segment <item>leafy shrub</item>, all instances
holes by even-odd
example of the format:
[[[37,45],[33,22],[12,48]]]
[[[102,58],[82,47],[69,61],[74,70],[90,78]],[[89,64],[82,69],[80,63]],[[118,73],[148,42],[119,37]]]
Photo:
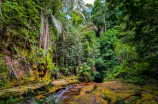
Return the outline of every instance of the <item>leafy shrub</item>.
[[[6,72],[7,70],[7,69],[6,65],[1,62],[2,60],[2,54],[0,54],[0,73]]]
[[[124,98],[118,97],[116,102],[114,103],[119,104],[127,104],[128,103]]]
[[[79,66],[79,70],[78,75],[80,80],[83,81],[87,81],[85,82],[91,81],[95,78],[92,76],[93,72],[91,68],[92,67],[87,66],[86,62],[85,64],[84,62],[83,64]]]
[[[37,47],[33,47],[32,49],[32,53],[27,56],[27,57],[32,64],[33,64],[33,69],[35,65],[36,66],[38,67],[38,70],[48,70],[49,71],[53,69],[54,65],[50,56],[50,53],[48,52],[46,53],[45,54],[43,49],[38,49]]]
[[[36,101],[35,99],[33,102],[35,104],[45,104],[43,103],[50,104],[61,104],[61,103],[58,98],[57,95],[53,94],[54,95],[51,95],[43,99],[40,99]]]
[[[97,73],[94,77],[95,81],[98,82],[102,82],[104,77],[106,76],[104,76],[105,74],[106,68],[103,58],[99,57],[101,58],[96,59],[95,62],[95,66],[96,70],[100,73]]]
[[[52,69],[53,73],[58,73],[60,69],[57,67],[55,67]]]
[[[64,76],[68,75],[69,69],[64,67],[61,67],[61,70],[62,74],[66,75]]]
[[[9,98],[6,102],[6,104],[21,104],[17,102],[21,101],[17,98],[13,98],[11,95],[10,100]]]

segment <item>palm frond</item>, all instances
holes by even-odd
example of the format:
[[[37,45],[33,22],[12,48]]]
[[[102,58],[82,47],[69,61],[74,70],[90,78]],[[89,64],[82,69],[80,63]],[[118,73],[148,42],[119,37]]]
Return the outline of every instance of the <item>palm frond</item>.
[[[97,30],[99,29],[95,26],[91,26],[86,28],[82,31],[89,30]]]
[[[62,32],[62,25],[60,21],[56,19],[53,15],[51,15],[53,22],[58,33],[61,34]]]
[[[85,21],[85,17],[83,13],[79,11],[74,11],[80,14],[84,19]]]
[[[95,32],[91,30],[86,30],[88,31],[82,31],[81,34],[84,35],[91,35],[89,34],[94,35],[95,35]]]
[[[98,29],[92,22],[89,22],[85,24],[87,25],[81,29],[83,30],[80,31],[93,30],[98,30]]]

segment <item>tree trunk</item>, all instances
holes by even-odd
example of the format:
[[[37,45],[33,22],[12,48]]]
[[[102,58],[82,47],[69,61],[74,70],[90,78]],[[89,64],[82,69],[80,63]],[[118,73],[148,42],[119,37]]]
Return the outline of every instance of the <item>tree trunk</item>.
[[[81,63],[81,58],[80,54],[81,48],[81,37],[79,33],[79,37],[78,46],[79,55],[78,53],[78,67]]]
[[[39,47],[40,49],[42,47],[43,41],[44,29],[44,16],[42,10],[41,11],[41,21],[40,26],[41,24],[40,30],[40,34]]]
[[[105,34],[107,30],[106,29],[106,23],[105,14],[103,14],[104,24],[105,32]]]
[[[40,34],[39,47],[39,48],[43,47],[45,53],[46,51],[47,53],[49,46],[49,29],[48,16],[44,16],[42,9],[41,11],[41,21]],[[47,10],[47,5],[44,9],[45,13]]]
[[[1,6],[0,7],[0,17],[2,17],[2,13]],[[2,4],[2,0],[0,0],[0,4]]]
[[[56,52],[56,67],[58,67],[58,57]]]
[[[64,66],[64,60],[65,62],[64,57],[65,59],[64,54],[65,54],[64,50],[65,44],[63,47],[63,68]]]
[[[104,10],[103,16],[104,22],[105,34],[107,30],[106,29],[106,20],[105,16],[105,12]],[[105,10],[105,6],[106,0],[103,0],[103,9]]]
[[[45,25],[45,30],[44,41],[43,39],[44,43],[44,51],[47,52],[48,48],[47,49],[48,45],[47,47],[48,43],[47,41],[48,41],[49,30],[48,17],[46,17],[45,21],[46,27]]]

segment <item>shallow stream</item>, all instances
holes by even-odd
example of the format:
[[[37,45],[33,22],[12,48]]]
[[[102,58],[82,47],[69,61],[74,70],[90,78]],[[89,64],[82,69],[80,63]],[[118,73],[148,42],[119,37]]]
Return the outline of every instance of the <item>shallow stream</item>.
[[[80,91],[83,87],[88,86],[94,83],[90,82],[88,83],[82,83],[75,85],[70,86],[65,88],[66,89],[61,90],[56,93],[59,101],[62,101],[60,102],[64,103],[68,102],[71,98],[75,97],[75,96],[80,94]]]

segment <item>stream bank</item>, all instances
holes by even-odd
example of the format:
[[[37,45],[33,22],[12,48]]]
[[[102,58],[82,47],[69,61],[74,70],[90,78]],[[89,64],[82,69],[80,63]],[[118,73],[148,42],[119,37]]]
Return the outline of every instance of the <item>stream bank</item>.
[[[57,93],[58,99],[63,102],[61,103],[64,104],[157,104],[158,100],[158,87],[155,86],[155,83],[142,86],[126,83],[122,83],[124,82],[114,80],[114,81],[105,82],[101,83],[96,83],[94,82],[85,84],[85,83],[78,84],[77,86],[68,87],[58,92]]]
[[[52,82],[48,82],[41,84],[33,84],[26,86],[18,86],[13,88],[5,89],[0,91],[0,99],[3,100],[9,99],[11,96],[16,97],[20,99],[31,99],[30,100],[18,103],[21,104],[36,104],[33,102],[36,101],[39,103],[37,104],[53,104],[51,103],[44,102],[40,103],[38,101],[39,101],[43,99],[55,101],[59,101],[63,104],[157,104],[158,100],[158,88],[155,83],[144,85],[143,86],[122,82],[120,80],[116,80],[99,83],[92,82],[86,83],[83,82],[79,83],[80,82],[76,79],[72,78],[67,78],[65,79],[57,80]],[[8,103],[5,102],[0,104],[18,104],[16,103]],[[31,100],[33,98],[34,100],[35,101]],[[52,103],[54,104],[56,104],[56,103]]]
[[[45,98],[47,94],[54,93],[57,91],[62,89],[66,87],[71,85],[79,83],[78,82],[78,80],[74,78],[66,78],[64,79],[52,81],[48,81],[43,83],[35,84],[26,85],[13,87],[11,88],[0,90],[0,100],[6,100],[11,98],[12,96],[13,98],[18,97],[20,99],[24,99],[30,97],[28,98],[33,98],[33,97],[38,100],[38,99]]]

